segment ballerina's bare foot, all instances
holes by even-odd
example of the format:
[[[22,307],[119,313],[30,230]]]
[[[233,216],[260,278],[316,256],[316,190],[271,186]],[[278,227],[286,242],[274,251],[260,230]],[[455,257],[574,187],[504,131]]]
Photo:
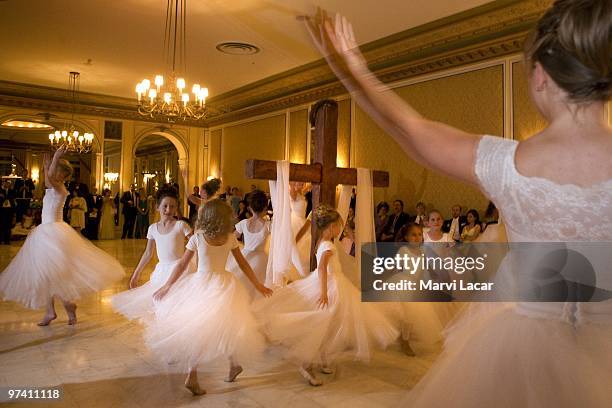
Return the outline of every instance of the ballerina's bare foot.
[[[411,356],[416,356],[416,354],[414,350],[412,348],[408,340],[402,339],[400,340],[402,350],[406,355]]]
[[[197,381],[198,380],[189,380],[185,382],[185,386],[194,396],[198,396],[206,394],[206,391],[201,388],[200,387]]]
[[[316,377],[312,371],[312,368],[308,368],[300,367],[299,370],[300,374],[302,375],[304,379],[306,379],[311,386],[320,386],[322,385],[322,381]]]
[[[227,382],[234,382],[236,378],[239,374],[243,372],[243,368],[239,365],[235,365],[237,366],[231,366],[229,372],[228,377],[226,377],[224,381]]]
[[[51,321],[55,320],[57,317],[58,316],[54,313],[53,315],[45,315],[42,321],[40,321],[37,325],[42,327],[43,326],[47,326],[49,325]]]
[[[66,311],[69,318],[68,323],[68,325],[75,325],[77,322],[77,318],[76,313],[77,305],[73,303],[72,303],[67,306],[66,307]]]

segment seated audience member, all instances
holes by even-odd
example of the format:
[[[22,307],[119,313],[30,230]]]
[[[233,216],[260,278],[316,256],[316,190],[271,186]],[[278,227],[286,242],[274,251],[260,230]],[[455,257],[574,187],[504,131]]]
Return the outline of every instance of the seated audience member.
[[[393,214],[389,218],[385,226],[381,235],[381,242],[393,242],[395,238],[401,227],[408,223],[410,219],[409,215],[403,211],[403,202],[400,200],[395,200],[393,203]]]
[[[380,241],[383,230],[389,218],[389,206],[387,202],[383,201],[378,203],[376,207],[375,227],[376,241]]]
[[[476,240],[481,231],[481,225],[479,215],[477,211],[471,208],[467,213],[467,223],[463,229],[461,235],[461,241],[466,242],[470,242]]]
[[[499,220],[499,213],[495,205],[492,201],[489,201],[488,205],[485,212],[481,225],[482,231],[484,231],[488,225],[494,224],[498,224]]]
[[[442,228],[442,232],[448,233],[449,237],[456,242],[459,242],[461,239],[461,233],[464,227],[467,223],[467,218],[461,215],[461,206],[457,204],[451,208],[452,218],[444,221]]]
[[[29,233],[35,226],[33,214],[33,210],[29,208],[22,217],[21,222],[17,223],[11,232],[13,239],[25,238]]]
[[[419,225],[423,227],[427,226],[427,217],[425,205],[423,202],[418,202],[416,205],[416,214],[413,221],[414,223]]]

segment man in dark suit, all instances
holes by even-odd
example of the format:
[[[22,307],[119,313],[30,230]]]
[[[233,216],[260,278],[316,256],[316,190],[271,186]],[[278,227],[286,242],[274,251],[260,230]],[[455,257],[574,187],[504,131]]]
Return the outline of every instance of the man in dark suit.
[[[393,214],[389,218],[385,226],[381,235],[381,242],[394,242],[395,238],[401,227],[407,224],[410,220],[410,216],[403,211],[404,206],[402,200],[395,200],[393,203]]]
[[[29,207],[30,207],[30,203],[32,198],[32,194],[25,183],[22,183],[18,189],[15,189],[16,193],[15,201],[16,219],[17,223],[21,222],[23,216],[26,212]]]
[[[0,243],[10,245],[11,229],[13,225],[13,218],[15,211],[15,195],[14,191],[11,187],[11,184],[9,180],[3,182],[0,191]]]
[[[87,200],[87,207],[89,211],[88,216],[88,220],[86,230],[87,235],[90,240],[98,240],[98,230],[100,217],[101,213],[102,203],[102,196],[97,194],[97,189],[94,187],[91,194],[88,195]]]
[[[442,231],[449,234],[449,237],[456,241],[454,242],[459,242],[461,238],[461,233],[463,229],[467,223],[467,218],[461,215],[461,211],[462,209],[460,205],[456,204],[451,208],[452,218],[443,222]]]
[[[133,238],[134,228],[137,212],[136,202],[137,198],[134,186],[132,186],[130,191],[124,192],[122,196],[120,201],[122,205],[122,213],[124,217],[124,222],[122,234],[121,239],[129,238]]]

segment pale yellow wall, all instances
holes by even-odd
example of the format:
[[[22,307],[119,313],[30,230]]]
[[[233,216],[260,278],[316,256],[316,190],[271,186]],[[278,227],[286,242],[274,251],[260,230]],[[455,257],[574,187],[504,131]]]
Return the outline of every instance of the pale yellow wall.
[[[222,129],[217,129],[210,132],[210,139],[208,144],[208,148],[210,156],[209,176],[216,177],[220,177],[221,173],[221,142],[223,133]]]
[[[296,163],[306,163],[307,157],[308,114],[308,110],[306,109],[301,110],[290,113],[289,130],[289,161]]]
[[[421,167],[409,158],[390,137],[379,128],[364,112],[357,108],[355,115],[355,154],[356,166],[390,171],[390,186],[386,189],[375,189],[375,202],[382,200],[390,201],[399,198],[404,201],[406,211],[413,214],[416,202],[424,201],[429,209],[435,207],[448,217],[452,204],[459,203],[465,208],[475,208],[481,212],[486,208],[487,200],[477,189]],[[430,119],[443,122],[477,134],[501,135],[503,131],[503,73],[501,65],[488,68],[407,86],[394,90],[403,98],[409,101],[413,107]]]
[[[351,106],[350,99],[346,99],[338,102],[338,137],[337,144],[338,148],[337,161],[337,166],[342,167],[349,167],[350,165],[351,126]]]
[[[267,189],[267,182],[247,180],[245,176],[245,163],[246,159],[280,160],[284,159],[285,151],[285,115],[283,114],[246,123],[225,127],[223,131],[221,154],[221,174],[224,185],[238,186],[244,191],[249,185],[254,184],[263,189]]]
[[[512,64],[512,72],[513,108],[514,124],[513,129],[514,139],[519,141],[524,140],[540,131],[546,126],[546,122],[536,109],[529,96],[526,71],[524,63],[521,61]]]

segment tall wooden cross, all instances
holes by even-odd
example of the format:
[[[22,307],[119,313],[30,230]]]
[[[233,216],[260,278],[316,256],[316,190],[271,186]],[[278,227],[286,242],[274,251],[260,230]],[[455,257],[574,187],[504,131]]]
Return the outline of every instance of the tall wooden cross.
[[[336,186],[340,184],[357,185],[357,170],[353,168],[340,168],[336,166],[337,160],[337,129],[338,107],[337,102],[330,100],[323,100],[318,102],[312,107],[310,115],[310,124],[314,129],[314,152],[312,164],[304,164],[290,163],[290,180],[295,181],[312,183],[312,208],[316,209],[319,204],[326,204],[335,207],[336,193]],[[246,177],[250,179],[277,180],[277,165],[275,161],[251,159],[246,161]],[[374,187],[389,187],[389,172],[374,170],[372,175]],[[316,243],[314,238],[311,242],[311,269],[314,268],[313,261]],[[311,234],[316,237],[316,224],[313,216],[312,218]]]

